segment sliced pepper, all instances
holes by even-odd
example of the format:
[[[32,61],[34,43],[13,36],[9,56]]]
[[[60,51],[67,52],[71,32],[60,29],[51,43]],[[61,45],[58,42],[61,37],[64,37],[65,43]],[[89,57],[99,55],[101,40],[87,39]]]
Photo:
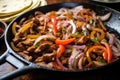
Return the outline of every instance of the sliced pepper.
[[[57,55],[58,58],[62,56],[62,55],[65,50],[65,49],[64,45],[59,45],[59,49]]]
[[[95,36],[96,32],[100,32],[101,33],[99,37],[97,38],[100,40],[104,39],[105,35],[104,31],[103,30],[98,28],[94,28],[90,35],[91,40],[95,41]]]
[[[14,35],[18,32],[16,32],[16,28],[17,22],[14,22],[12,26],[12,32]]]
[[[33,26],[33,22],[29,22],[25,24],[24,24],[20,30],[18,30],[22,33],[23,33],[27,30],[32,26]]]
[[[106,61],[107,55],[107,49],[103,46],[93,46],[89,48],[86,53],[87,58],[88,62],[91,62],[92,61],[90,57],[91,52],[97,49],[100,49],[104,51],[103,54],[104,54],[103,57]]]
[[[60,40],[60,38],[57,38],[55,42],[56,44],[61,45],[65,45],[69,44],[75,40],[75,38],[72,38],[64,40]]]
[[[103,41],[101,43],[105,45],[107,50],[108,58],[108,63],[111,63],[112,57],[113,53],[112,55],[112,50],[110,46],[107,42]]]

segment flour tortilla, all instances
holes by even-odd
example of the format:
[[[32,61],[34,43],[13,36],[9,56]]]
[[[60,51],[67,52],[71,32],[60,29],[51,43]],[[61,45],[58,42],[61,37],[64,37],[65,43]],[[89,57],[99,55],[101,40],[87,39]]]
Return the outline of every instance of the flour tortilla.
[[[9,15],[17,13],[31,6],[32,4],[32,0],[0,0],[0,15]]]
[[[15,18],[15,17],[20,15],[24,13],[25,12],[38,7],[41,6],[47,5],[47,4],[46,0],[33,0],[33,4],[31,6],[20,13],[10,16],[6,17],[1,17],[0,20],[7,22],[9,22]]]
[[[43,6],[47,5],[47,1],[45,0],[39,0],[41,1],[41,5],[39,6]]]

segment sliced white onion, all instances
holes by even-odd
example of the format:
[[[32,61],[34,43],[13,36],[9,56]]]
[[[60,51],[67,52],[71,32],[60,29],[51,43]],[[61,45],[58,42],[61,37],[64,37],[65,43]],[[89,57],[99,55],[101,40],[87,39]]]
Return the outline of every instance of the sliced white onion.
[[[102,16],[99,16],[99,18],[103,21],[105,21],[109,19],[111,15],[111,12],[108,13]]]
[[[112,47],[112,51],[118,53],[119,51],[119,49],[113,45],[110,47]]]
[[[73,10],[79,11],[84,10],[84,7],[80,5],[80,6],[75,7]]]
[[[76,31],[76,27],[77,28],[74,22],[72,21],[74,20],[70,20],[69,22],[72,26],[73,28],[72,33],[73,35]]]
[[[117,38],[115,38],[116,42],[119,44],[120,44],[120,40]]]
[[[116,38],[115,39],[115,44],[118,49],[120,49],[120,40]]]
[[[107,36],[109,39],[109,44],[112,46],[114,44],[115,40],[115,35],[111,34],[108,32],[107,31]]]
[[[120,57],[120,52],[113,52],[113,55],[116,57]]]
[[[45,38],[57,39],[56,38],[56,37],[52,35],[41,35],[43,36],[39,36],[35,41],[33,45],[35,45],[40,41]]]

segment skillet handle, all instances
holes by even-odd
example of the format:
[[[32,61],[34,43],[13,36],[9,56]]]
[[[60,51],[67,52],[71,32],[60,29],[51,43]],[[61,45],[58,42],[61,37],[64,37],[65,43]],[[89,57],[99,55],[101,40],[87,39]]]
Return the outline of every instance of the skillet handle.
[[[8,50],[4,52],[0,57],[0,65],[6,62],[5,59],[7,56]]]
[[[30,72],[36,68],[38,66],[34,66],[36,65],[32,63],[28,63],[24,61],[17,59],[14,55],[10,54],[8,50],[4,53],[4,54],[0,56],[0,65],[6,62],[10,63],[10,64],[15,67],[17,68],[13,71],[8,73],[1,76],[0,75],[0,80],[10,80],[23,74]]]

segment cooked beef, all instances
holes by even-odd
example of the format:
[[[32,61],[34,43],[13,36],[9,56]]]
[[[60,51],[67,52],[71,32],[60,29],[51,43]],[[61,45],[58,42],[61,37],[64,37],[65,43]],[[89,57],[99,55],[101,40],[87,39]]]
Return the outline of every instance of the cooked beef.
[[[30,46],[34,44],[32,43],[36,40],[32,39],[29,38],[24,41],[22,41],[22,44],[26,46]]]
[[[43,61],[48,62],[54,61],[55,60],[56,52],[56,51],[51,52],[53,53],[47,53],[43,55]]]
[[[37,63],[44,61],[43,60],[43,56],[38,57],[37,60],[36,58],[34,62]]]
[[[42,62],[42,61],[47,63],[55,60],[56,52],[56,51],[51,52],[53,53],[47,53],[43,54],[43,56],[39,57],[34,61],[36,62]]]
[[[43,15],[43,13],[39,11],[36,11],[35,14],[35,16],[39,15]]]
[[[42,67],[53,68],[53,63],[51,62],[46,64],[45,62],[40,62],[35,64],[37,64],[37,65],[41,67],[42,65]]]
[[[28,55],[30,53],[28,51],[24,51],[22,52]]]
[[[20,51],[23,51],[27,48],[21,43],[23,42],[20,42],[15,46],[18,47]]]
[[[69,64],[68,63],[68,58],[64,58],[64,60],[62,60],[62,64],[65,65]]]
[[[57,50],[57,47],[59,47],[55,44],[53,44],[49,47],[48,52],[52,52],[53,50]]]
[[[35,48],[35,46],[31,46],[27,48],[27,51],[30,52],[34,52]]]
[[[14,43],[18,43],[21,39],[21,37],[20,39],[17,35],[13,40]]]
[[[13,40],[14,43],[18,43],[18,42],[26,40],[26,37],[23,37],[23,34],[19,33],[16,33],[16,35]],[[21,36],[22,36],[22,37],[21,38]]]
[[[36,48],[34,52],[36,53],[40,53],[42,51],[46,50],[46,52],[53,43],[49,41],[45,41],[41,42],[39,47],[37,47],[37,50]]]
[[[30,61],[32,60],[32,56],[30,56],[26,54],[23,52],[21,52],[17,53],[27,60]]]

